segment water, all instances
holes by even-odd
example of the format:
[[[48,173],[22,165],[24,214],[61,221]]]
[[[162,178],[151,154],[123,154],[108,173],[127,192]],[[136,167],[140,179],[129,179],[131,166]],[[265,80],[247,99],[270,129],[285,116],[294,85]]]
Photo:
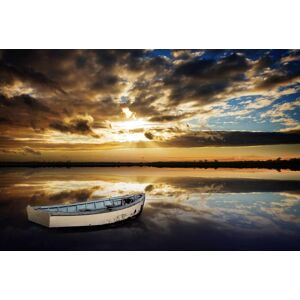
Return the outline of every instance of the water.
[[[267,170],[225,170],[179,169],[134,167],[130,168],[82,168],[60,169],[2,169],[0,175],[0,250],[6,250],[300,250],[300,172]],[[50,229],[28,222],[25,209],[28,204],[33,205],[67,203],[136,192],[146,191],[146,201],[143,213],[136,219],[119,224],[102,227],[62,229]]]

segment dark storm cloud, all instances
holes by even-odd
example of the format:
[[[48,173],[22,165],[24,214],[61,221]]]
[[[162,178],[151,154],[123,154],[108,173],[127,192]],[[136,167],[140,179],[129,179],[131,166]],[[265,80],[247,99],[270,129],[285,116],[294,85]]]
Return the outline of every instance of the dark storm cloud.
[[[152,82],[144,80],[136,81],[134,85],[130,91],[132,101],[129,103],[128,107],[139,117],[157,117],[161,115],[161,111],[160,111],[153,105],[155,101],[158,101],[164,94],[163,90],[161,86],[155,86]]]
[[[224,76],[234,76],[241,72],[245,72],[249,68],[249,64],[244,56],[236,54],[232,54],[232,55],[221,60],[217,62],[214,60],[204,60],[194,59],[186,63],[179,65],[175,70],[173,75],[176,77],[181,77],[182,76],[195,78],[208,79],[220,79],[218,78],[224,79]]]
[[[0,118],[3,122],[0,122],[0,129],[1,133],[6,135],[10,134],[17,135],[23,133],[28,136],[28,131],[44,131],[44,129],[48,127],[49,120],[54,119],[58,119],[63,115],[58,112],[54,110],[54,106],[50,103],[43,103],[44,101],[31,96],[27,94],[23,94],[11,97],[8,97],[0,93]]]
[[[45,105],[42,102],[27,94],[24,94],[8,98],[1,94],[0,95],[0,105],[5,107],[12,108],[19,108],[23,107],[23,108],[38,112],[38,111],[42,112],[51,113],[51,110]]]
[[[54,121],[58,121],[67,116],[66,111],[63,110],[59,102],[45,99],[38,99],[27,94],[23,94],[11,97],[7,97],[0,93],[0,118],[4,120],[0,124],[0,130],[2,134],[21,137],[24,136],[27,138],[32,136],[33,134],[38,135],[50,129],[49,124]]]
[[[49,127],[58,131],[65,133],[72,133],[84,135],[89,135],[97,138],[100,136],[94,132],[93,131],[91,127],[91,123],[89,120],[85,119],[74,119],[69,122],[68,123],[60,121],[61,120],[54,121],[49,124]]]
[[[206,135],[205,132],[189,132],[189,133],[176,136],[166,141],[161,142],[159,146],[170,147],[191,147],[214,146],[244,146],[267,145],[290,144],[300,144],[300,132],[282,133],[284,132],[256,132],[222,131],[217,132],[208,132]],[[155,140],[155,137],[153,136],[152,140]]]
[[[266,89],[270,89],[275,87],[280,86],[284,84],[289,84],[293,82],[295,80],[300,79],[300,69],[296,72],[291,74],[287,73],[279,72],[272,75],[263,80],[258,84],[256,88],[257,90]]]
[[[143,61],[145,50],[97,50],[95,51],[96,55],[98,64],[102,66],[106,69],[111,69],[113,68],[117,65],[124,65],[131,70],[137,70],[140,68]]]
[[[64,93],[64,92],[61,88],[58,83],[50,79],[43,74],[32,69],[21,66],[8,65],[0,61],[0,86],[5,85],[13,85],[17,80],[43,88],[47,88],[55,90]]]
[[[274,132],[258,132],[236,131],[194,131],[187,127],[175,127],[163,128],[154,128],[144,132],[145,137],[163,147],[192,147],[223,146],[246,146],[267,145],[290,144],[296,144],[300,143],[300,131]],[[167,133],[168,138],[163,137]]]
[[[197,57],[191,60],[177,65],[174,70],[165,80],[165,86],[171,90],[170,101],[171,103],[178,104],[186,101],[197,100],[201,105],[216,101],[215,97],[226,91],[226,89],[236,82],[244,81],[245,79],[244,73],[251,68],[250,64],[244,56],[239,54],[233,54],[218,61],[212,59],[204,60],[199,60]]]
[[[46,77],[50,82],[58,82],[65,89],[70,92],[84,88],[86,89],[86,93],[93,92],[93,85],[96,90],[111,89],[119,84],[118,77],[114,74],[112,69],[114,65],[112,59],[110,65],[109,55],[109,51],[103,50],[103,56],[107,58],[107,64],[97,64],[97,57],[95,51],[85,50],[23,50],[7,50],[3,51],[2,62],[15,71],[10,73],[10,75],[22,81],[27,80],[26,76],[20,76],[24,73],[38,80],[47,82]],[[106,68],[108,63],[112,68]]]
[[[183,120],[191,117],[201,111],[201,107],[211,103],[226,101],[235,95],[258,92],[266,93],[271,90],[275,91],[278,87],[290,85],[299,78],[300,66],[296,65],[297,61],[297,57],[294,53],[288,52],[278,57],[274,56],[273,51],[261,51],[261,53],[256,50],[250,51],[226,51],[222,50],[214,51],[204,51],[197,56],[195,51],[181,50],[176,52],[171,67],[165,67],[171,64],[165,64],[164,70],[156,73],[158,74],[149,80],[141,81],[136,81],[134,86],[131,90],[132,99],[130,109],[140,115],[148,117],[150,121],[155,121],[159,122]],[[189,102],[193,102],[194,111],[186,114],[177,114],[176,110],[178,106]],[[155,106],[154,103],[158,103],[163,98],[167,99],[166,107],[168,108],[168,112],[162,107]],[[284,63],[283,59],[289,59],[293,62]]]
[[[259,59],[258,59],[257,63],[255,65],[255,70],[259,72],[265,69],[270,67],[272,65],[273,61],[269,56],[263,56]]]
[[[88,135],[96,138],[100,136],[93,131],[93,128],[111,128],[107,118],[112,119],[121,114],[121,107],[113,102],[112,98],[108,97],[92,102],[87,102],[77,99],[66,99],[62,98],[62,102],[70,105],[64,106],[59,99],[57,100],[37,99],[27,94],[23,94],[9,98],[0,93],[0,129],[2,133],[10,134],[18,130],[18,133],[21,133],[20,128],[28,137],[28,131],[32,130],[36,132],[41,131],[54,130],[67,133],[74,133],[82,135]],[[89,115],[99,116],[95,120]]]
[[[85,135],[96,138],[102,135],[94,130],[111,128],[110,122],[125,120],[122,108],[129,108],[135,118],[142,118],[155,123],[173,123],[188,119],[201,113],[203,106],[213,103],[221,103],[237,95],[257,92],[266,93],[296,82],[299,78],[299,51],[245,50],[177,50],[159,55],[150,50],[3,50],[1,54],[0,71],[0,130],[3,135],[20,136],[27,136],[54,130],[58,132]],[[196,136],[187,131],[164,143],[193,144],[207,144],[207,140],[201,142],[201,136]],[[272,138],[260,137],[255,133],[255,139],[252,135],[244,144],[274,143]],[[227,134],[219,144],[235,145],[244,141]],[[189,104],[190,111],[181,111],[180,105]],[[154,136],[151,140],[155,140],[156,132],[149,131]],[[126,97],[126,102],[121,103],[121,97]]]
[[[154,138],[154,137],[153,133],[149,132],[145,132],[144,134],[146,138],[150,139],[148,140],[153,140]]]
[[[123,117],[119,98],[122,91],[128,83],[127,75],[130,73],[139,74],[156,71],[164,67],[165,59],[159,57],[145,58],[146,50],[18,50],[3,50],[0,77],[0,92],[5,93],[5,97],[12,101],[18,91],[14,83],[21,83],[34,88],[34,94],[27,95],[36,103],[42,103],[46,107],[58,116],[52,117],[39,115],[39,120],[34,120],[35,128],[45,129],[49,128],[47,124],[51,123],[51,128],[64,128],[64,126],[56,126],[60,122],[64,122],[64,117],[75,118],[79,115],[89,115],[93,117],[95,126],[103,124],[108,120],[119,119]],[[28,110],[25,114],[25,107],[21,113],[19,108],[10,106],[5,102],[10,108],[9,115],[13,109],[15,116],[20,115],[20,121],[16,121],[17,125],[31,126],[28,120],[31,116]],[[75,130],[72,125],[70,130],[65,129],[65,133],[88,132],[88,130]],[[58,95],[53,95],[53,91],[66,91]],[[42,101],[32,99],[38,94]],[[31,107],[43,109],[41,104],[39,108],[37,105]],[[27,96],[23,89],[23,98]]]
[[[90,86],[92,90],[99,91],[103,91],[113,89],[116,84],[120,81],[120,78],[118,76],[114,75],[103,75],[100,71],[97,75],[96,73],[97,80],[94,81],[91,86]]]
[[[37,151],[47,151],[51,150],[70,151],[87,151],[118,149],[140,148],[175,147],[179,148],[200,147],[248,146],[270,145],[291,144],[300,144],[300,133],[298,132],[287,133],[281,132],[207,132],[184,133],[182,130],[181,133],[175,134],[170,138],[166,139],[159,134],[159,131],[147,131],[143,133],[149,141],[147,142],[115,142],[93,143],[75,143],[71,144],[67,142],[49,143],[43,140],[33,139],[29,141],[25,141],[6,138],[7,139],[1,139],[1,145],[0,152],[8,154],[24,154],[24,147],[29,146]]]
[[[107,121],[111,121],[113,120],[120,119],[122,112],[122,105],[118,102],[116,102],[112,96],[104,96],[92,101],[86,101],[83,97],[83,99],[79,98],[69,99],[69,106],[65,108],[69,115],[87,114],[93,116],[95,124],[103,124]]]
[[[165,58],[157,56],[155,57],[149,57],[147,54],[147,50],[134,49],[132,50],[99,50],[95,51],[97,58],[97,62],[107,70],[111,70],[116,67],[120,67],[124,70],[127,70],[131,72],[151,71],[155,71],[160,70],[167,67],[168,64]]]
[[[159,115],[157,115],[150,118],[149,121],[154,122],[166,122],[179,121],[186,118],[193,116],[193,114],[187,113],[173,114],[164,114],[164,112],[163,112]]]

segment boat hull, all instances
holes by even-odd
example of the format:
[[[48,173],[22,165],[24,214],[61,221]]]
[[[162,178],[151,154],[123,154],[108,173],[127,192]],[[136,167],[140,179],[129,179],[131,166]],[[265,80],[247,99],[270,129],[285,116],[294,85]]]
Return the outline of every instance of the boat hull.
[[[138,215],[142,212],[144,204],[145,198],[143,200],[133,204],[131,206],[116,210],[109,210],[105,212],[79,215],[52,215],[46,212],[37,210],[30,206],[27,207],[27,211],[28,219],[31,221],[50,228],[70,227],[93,226],[111,224],[129,219],[134,217]]]

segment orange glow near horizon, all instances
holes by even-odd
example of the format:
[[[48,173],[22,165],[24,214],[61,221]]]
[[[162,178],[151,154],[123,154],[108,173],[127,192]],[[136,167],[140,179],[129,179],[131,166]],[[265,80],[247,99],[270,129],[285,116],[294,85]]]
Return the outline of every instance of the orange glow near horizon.
[[[150,147],[146,148],[144,144],[142,148],[136,147],[132,148],[110,149],[97,150],[93,149],[72,150],[71,146],[69,150],[41,150],[42,155],[18,155],[6,153],[2,155],[2,160],[15,161],[75,161],[110,161],[133,162],[169,161],[183,161],[206,160],[232,161],[239,160],[261,160],[276,159],[280,157],[283,159],[287,159],[299,157],[299,145],[282,145],[239,147],[205,147],[183,148],[170,148],[164,147],[158,148],[154,148],[152,142],[150,141],[144,143]]]

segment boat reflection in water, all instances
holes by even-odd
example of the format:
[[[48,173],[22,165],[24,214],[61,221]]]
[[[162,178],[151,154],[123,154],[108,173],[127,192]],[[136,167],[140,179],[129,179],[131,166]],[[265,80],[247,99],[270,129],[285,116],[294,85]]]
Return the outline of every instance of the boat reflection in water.
[[[16,169],[1,170],[0,178],[1,195],[0,200],[0,248],[10,250],[175,250],[300,250],[300,171],[253,170],[225,170],[179,169],[134,167],[130,168]],[[49,229],[27,221],[26,205],[35,206],[64,205],[88,201],[86,203],[111,196],[123,196],[135,193],[146,193],[147,197],[143,212],[139,218],[125,222],[102,226]]]

